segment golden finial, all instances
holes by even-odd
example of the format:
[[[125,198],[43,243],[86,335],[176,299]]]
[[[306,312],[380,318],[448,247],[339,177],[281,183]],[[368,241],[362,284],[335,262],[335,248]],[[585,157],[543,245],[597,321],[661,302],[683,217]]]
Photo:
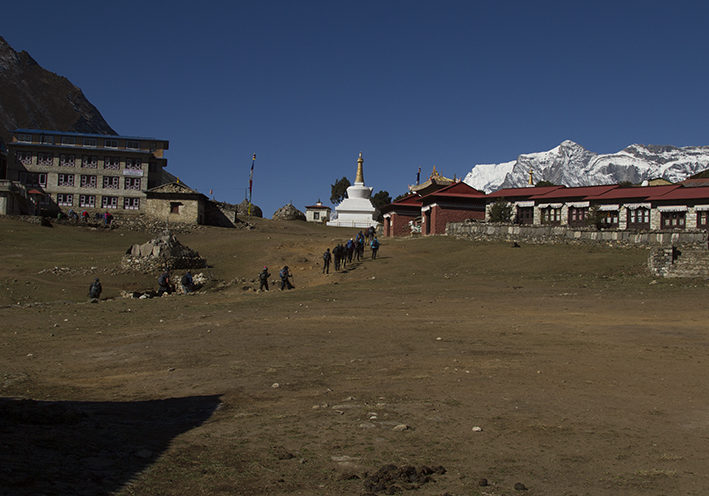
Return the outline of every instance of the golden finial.
[[[534,185],[533,178],[533,171],[531,167],[530,166],[529,175],[529,179],[528,183],[531,187],[532,186]]]
[[[357,171],[356,176],[355,183],[360,183],[364,184],[363,171],[363,163],[362,152],[359,152],[359,156],[357,162],[358,166],[357,167]]]

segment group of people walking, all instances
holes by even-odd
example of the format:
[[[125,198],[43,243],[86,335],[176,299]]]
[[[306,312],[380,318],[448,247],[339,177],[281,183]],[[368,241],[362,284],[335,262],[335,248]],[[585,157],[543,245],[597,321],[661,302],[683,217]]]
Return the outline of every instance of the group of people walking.
[[[323,261],[322,274],[329,274],[330,263],[334,261],[334,267],[335,271],[346,268],[347,264],[351,264],[354,261],[361,261],[364,255],[365,244],[370,246],[372,259],[376,259],[379,247],[379,242],[374,233],[374,229],[370,227],[365,234],[361,229],[355,238],[351,238],[345,243],[339,243],[331,251],[328,247],[323,254]]]
[[[289,289],[294,289],[294,286],[291,281],[292,275],[289,270],[289,268],[286,264],[279,272],[280,281],[280,290]],[[268,266],[264,266],[263,270],[259,274],[260,287],[259,288],[260,291],[269,291],[268,279],[271,275],[268,270]]]

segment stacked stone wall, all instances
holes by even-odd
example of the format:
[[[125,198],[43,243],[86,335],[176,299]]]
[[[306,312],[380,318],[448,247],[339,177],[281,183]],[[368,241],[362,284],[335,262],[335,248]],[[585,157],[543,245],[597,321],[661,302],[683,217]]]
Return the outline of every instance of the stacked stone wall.
[[[692,248],[688,247],[671,247],[669,248],[658,248],[652,251],[648,260],[648,267],[651,273],[660,277],[675,278],[679,277],[692,278],[709,278],[709,251],[705,249]]]
[[[455,222],[446,224],[446,235],[478,240],[500,240],[542,244],[551,243],[600,243],[621,246],[694,246],[707,250],[707,231],[694,230],[678,231],[648,231],[644,232],[620,230],[603,230],[581,229],[564,226],[494,224],[479,222]]]

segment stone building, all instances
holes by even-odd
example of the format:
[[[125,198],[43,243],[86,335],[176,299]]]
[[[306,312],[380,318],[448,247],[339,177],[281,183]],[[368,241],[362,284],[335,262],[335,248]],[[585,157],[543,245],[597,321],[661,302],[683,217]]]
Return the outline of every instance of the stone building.
[[[320,223],[329,221],[330,219],[331,208],[322,204],[320,200],[313,205],[305,206],[306,210],[305,214],[307,222],[316,222]]]
[[[165,182],[169,175],[163,170],[167,163],[164,153],[168,148],[168,141],[154,138],[91,134],[30,129],[18,129],[12,132],[12,139],[8,146],[7,179],[18,182],[37,192],[39,213],[54,213],[61,210],[85,210],[91,213],[107,210],[127,214],[138,213],[145,210],[146,191]]]
[[[205,213],[209,199],[203,194],[198,192],[179,182],[172,182],[149,189],[146,193],[145,208],[145,214],[157,219],[163,219],[170,223],[205,224]]]

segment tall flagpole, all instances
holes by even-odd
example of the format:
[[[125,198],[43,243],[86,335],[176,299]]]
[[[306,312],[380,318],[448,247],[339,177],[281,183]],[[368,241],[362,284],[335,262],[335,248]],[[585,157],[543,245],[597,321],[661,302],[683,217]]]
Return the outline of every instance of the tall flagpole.
[[[256,158],[256,154],[254,153],[252,157],[252,162],[250,171],[249,188],[249,198],[248,215],[251,216],[252,204],[252,190],[253,182],[254,166]]]

